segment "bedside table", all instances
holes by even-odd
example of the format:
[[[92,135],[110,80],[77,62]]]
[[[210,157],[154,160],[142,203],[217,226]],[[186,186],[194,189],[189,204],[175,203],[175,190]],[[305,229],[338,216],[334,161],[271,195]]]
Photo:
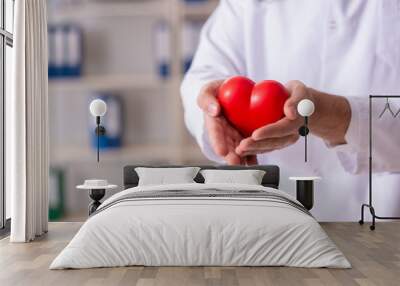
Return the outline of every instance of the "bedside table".
[[[315,177],[289,177],[290,180],[296,181],[296,197],[299,202],[303,204],[303,205],[307,210],[311,210],[313,208],[314,202],[314,181],[322,179],[319,177],[313,176]]]
[[[117,188],[117,185],[112,185],[108,184],[107,180],[100,180],[94,179],[92,180],[85,180],[84,184],[82,185],[77,186],[77,189],[82,190],[88,190],[89,192],[89,196],[93,201],[89,204],[88,209],[89,216],[97,210],[97,209],[101,204],[100,200],[105,196],[106,190],[109,190]]]

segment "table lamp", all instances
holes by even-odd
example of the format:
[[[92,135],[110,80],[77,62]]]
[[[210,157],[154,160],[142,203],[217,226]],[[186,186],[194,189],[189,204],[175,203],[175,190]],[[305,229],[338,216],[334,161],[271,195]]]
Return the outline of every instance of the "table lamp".
[[[100,141],[100,136],[101,136],[105,135],[106,131],[105,127],[101,125],[101,119],[105,114],[107,110],[107,106],[105,102],[103,100],[99,99],[94,99],[90,104],[90,113],[96,118],[96,122],[97,128],[96,126],[95,132],[97,136],[97,162],[99,162],[100,156],[99,157]]]

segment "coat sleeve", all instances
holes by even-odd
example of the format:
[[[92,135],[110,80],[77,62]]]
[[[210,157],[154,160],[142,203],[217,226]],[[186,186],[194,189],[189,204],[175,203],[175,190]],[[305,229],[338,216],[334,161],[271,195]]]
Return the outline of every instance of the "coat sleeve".
[[[373,99],[372,102],[372,153],[373,171],[377,173],[382,172],[400,172],[400,134],[399,130],[400,124],[400,113],[395,117],[387,110],[380,116],[385,109],[386,99]],[[355,174],[364,173],[368,171],[369,167],[369,135],[370,131],[369,116],[369,98],[366,96],[362,97],[348,97],[352,112],[351,121],[345,138],[348,144],[339,146],[333,148],[336,152],[339,159],[343,167],[347,172]],[[390,104],[392,112],[396,115],[400,107],[399,100],[393,100]]]
[[[184,79],[181,88],[181,94],[184,110],[185,123],[190,132],[195,138],[205,156],[209,159],[218,162],[223,162],[213,151],[210,145],[207,132],[204,126],[203,111],[197,106],[197,98],[202,87],[207,83],[214,80],[225,79],[234,75],[244,74],[245,68],[243,54],[243,21],[242,0],[222,0],[217,8],[202,29],[199,46],[194,58],[192,65]]]

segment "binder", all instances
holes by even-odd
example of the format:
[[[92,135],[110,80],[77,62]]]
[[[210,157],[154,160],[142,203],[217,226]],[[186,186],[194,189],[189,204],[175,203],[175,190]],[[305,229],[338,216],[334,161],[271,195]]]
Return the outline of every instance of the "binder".
[[[156,65],[157,71],[159,76],[164,79],[169,77],[171,72],[171,44],[170,39],[171,34],[169,25],[165,21],[161,21],[156,24],[155,31],[155,55]]]
[[[190,67],[199,44],[201,30],[204,22],[198,21],[185,21],[182,34],[182,43],[183,65],[183,69],[186,74]]]
[[[74,25],[67,25],[65,34],[66,40],[66,58],[65,65],[66,63],[65,72],[65,76],[76,77],[81,75],[82,63],[83,59],[82,54],[83,47],[82,46],[82,34],[81,30],[78,26]]]
[[[59,24],[55,25],[49,26],[49,40],[48,44],[49,56],[49,65],[48,70],[49,78],[72,77],[78,77],[82,75],[83,55],[83,36],[81,28],[74,24]]]
[[[48,74],[49,78],[57,77],[56,76],[56,72],[55,53],[55,34],[56,30],[54,26],[49,26],[48,29]]]
[[[62,27],[58,26],[55,27],[53,38],[54,37],[53,41],[54,43],[54,76],[57,77],[61,77],[63,74],[64,58],[65,52],[65,48],[64,33]]]

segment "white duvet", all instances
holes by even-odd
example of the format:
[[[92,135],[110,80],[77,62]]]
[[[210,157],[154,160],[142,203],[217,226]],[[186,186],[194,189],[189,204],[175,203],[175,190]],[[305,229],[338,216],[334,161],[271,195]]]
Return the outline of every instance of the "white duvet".
[[[229,191],[250,190],[261,190],[276,193],[295,201],[295,199],[281,191],[260,186],[220,184],[181,184],[173,185],[137,187],[123,191],[111,197],[100,206],[103,210],[88,219],[68,245],[51,264],[50,269],[108,267],[135,265],[158,266],[279,266],[349,268],[350,264],[313,217],[288,204],[251,198],[170,198],[124,201],[109,205],[112,202],[133,192],[180,190],[201,190],[212,188]]]

